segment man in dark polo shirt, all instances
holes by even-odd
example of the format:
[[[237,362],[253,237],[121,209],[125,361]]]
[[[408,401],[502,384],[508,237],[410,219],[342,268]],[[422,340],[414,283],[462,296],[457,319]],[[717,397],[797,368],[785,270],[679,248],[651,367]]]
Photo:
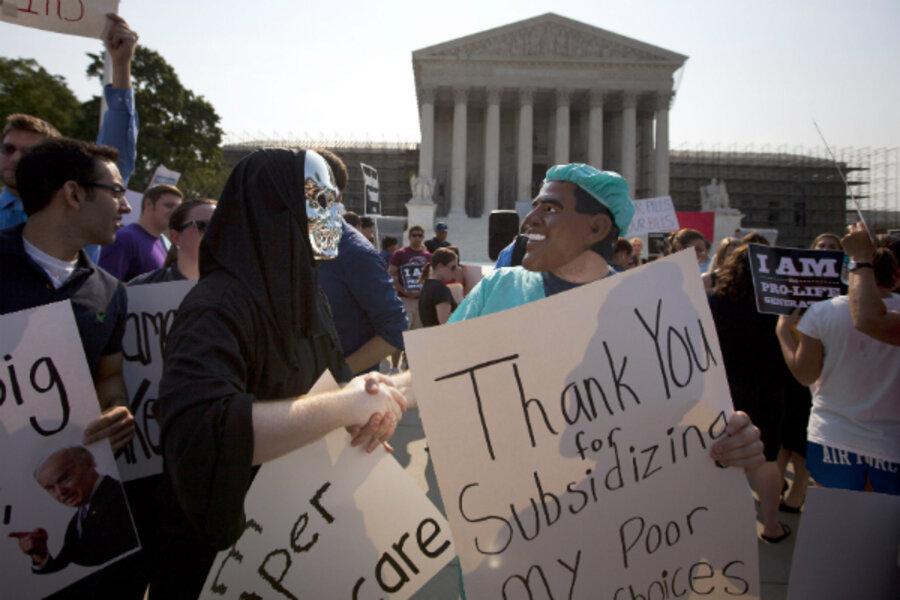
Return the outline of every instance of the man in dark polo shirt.
[[[130,211],[116,163],[117,152],[111,147],[94,145],[64,138],[54,138],[38,145],[24,155],[17,166],[16,177],[24,209],[30,219],[25,223],[0,231],[0,277],[6,293],[0,295],[0,315],[67,299],[71,301],[85,353],[104,415],[86,429],[86,444],[109,436],[114,448],[123,446],[133,436],[133,422],[127,407],[128,397],[122,377],[121,343],[126,315],[126,292],[118,281],[89,261],[81,249],[88,244],[110,244],[121,222],[121,215]]]
[[[63,300],[70,300],[102,413],[85,428],[82,444],[87,445],[108,438],[114,451],[127,444],[134,435],[134,426],[122,373],[122,339],[127,311],[127,296],[123,285],[88,259],[82,248],[91,244],[109,245],[113,241],[123,215],[130,211],[120,173],[116,165],[117,153],[115,149],[64,138],[54,138],[40,143],[23,154],[16,169],[16,181],[28,222],[0,231],[0,277],[5,293],[0,294],[0,315]],[[63,590],[58,597],[90,597],[141,598],[143,589],[129,590],[129,582],[138,580],[125,560],[118,562]]]

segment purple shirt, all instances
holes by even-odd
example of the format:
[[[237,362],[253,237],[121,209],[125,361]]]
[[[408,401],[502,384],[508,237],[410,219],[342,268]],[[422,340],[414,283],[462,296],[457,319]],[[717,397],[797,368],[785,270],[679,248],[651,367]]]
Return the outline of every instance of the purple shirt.
[[[167,252],[160,238],[152,236],[135,222],[124,227],[117,232],[113,244],[102,248],[99,265],[104,269],[121,281],[126,282],[141,274],[161,268],[165,260]]]
[[[421,250],[414,250],[407,246],[396,251],[392,256],[390,260],[390,265],[398,267],[399,271],[396,278],[404,292],[404,293],[417,292],[421,290],[422,284],[419,280],[424,265],[431,261],[431,254],[423,246]]]

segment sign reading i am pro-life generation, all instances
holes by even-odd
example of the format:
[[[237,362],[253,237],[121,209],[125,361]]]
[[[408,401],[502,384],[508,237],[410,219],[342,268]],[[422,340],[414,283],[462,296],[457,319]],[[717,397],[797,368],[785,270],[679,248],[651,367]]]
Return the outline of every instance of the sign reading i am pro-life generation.
[[[840,251],[801,249],[749,244],[752,277],[754,283],[757,311],[761,313],[789,315],[797,308],[805,308],[813,303],[838,296],[846,292],[846,286],[841,281],[841,272],[844,253]]]
[[[0,3],[0,20],[10,23],[43,30],[67,34],[101,39],[107,22],[105,15],[109,13],[118,13],[119,0],[5,0]]]
[[[709,455],[711,445],[723,436],[727,418],[733,412],[721,353],[693,249],[614,276],[519,307],[450,325],[407,332],[405,340],[415,391],[440,489],[460,558],[466,592],[469,598],[759,598],[755,507],[742,469],[719,469]]]
[[[83,447],[84,428],[101,413],[70,303],[66,301],[0,316],[0,457],[0,510],[3,516],[0,532],[0,587],[4,598],[43,598],[138,550],[139,544],[108,439]]]
[[[433,577],[455,554],[448,524],[439,511],[391,455],[380,448],[369,454],[361,447],[350,447],[350,435],[341,428],[310,445],[262,465],[245,499],[246,526],[243,535],[230,550],[218,553],[200,597],[204,600],[230,598],[328,599],[333,598],[376,599],[381,598],[406,599]],[[338,388],[327,371],[310,393]]]
[[[135,435],[132,441],[117,452],[116,456],[123,479],[127,481],[162,473],[162,460],[158,426],[154,409],[163,367],[163,353],[168,333],[172,326],[178,307],[185,296],[195,284],[196,280],[183,280],[127,287],[128,299],[128,312],[122,344],[123,350],[123,375],[130,398],[130,408],[135,420]]]

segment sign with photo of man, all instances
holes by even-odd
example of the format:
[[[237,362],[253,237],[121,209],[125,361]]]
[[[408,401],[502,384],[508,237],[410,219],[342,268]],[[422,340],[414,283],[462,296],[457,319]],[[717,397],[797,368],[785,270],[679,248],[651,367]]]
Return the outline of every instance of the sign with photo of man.
[[[94,386],[85,358],[71,307],[67,301],[0,316],[0,354],[5,362],[0,373],[0,453],[4,458],[0,466],[0,501],[3,511],[0,582],[5,598],[43,597],[93,573],[102,566],[137,551],[140,547],[108,439],[84,447],[84,428],[100,414]]]

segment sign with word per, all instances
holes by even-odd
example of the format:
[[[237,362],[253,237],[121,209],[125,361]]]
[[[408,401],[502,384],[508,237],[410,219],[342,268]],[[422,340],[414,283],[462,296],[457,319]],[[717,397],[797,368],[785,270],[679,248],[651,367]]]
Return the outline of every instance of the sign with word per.
[[[718,468],[709,455],[711,445],[721,437],[732,409],[722,356],[692,249],[588,285],[509,310],[450,325],[407,332],[405,339],[412,379],[444,504],[459,556],[468,598],[644,598],[759,597],[755,510],[743,470]]]
[[[193,279],[127,287],[128,299],[128,313],[123,341],[123,375],[130,398],[130,408],[135,420],[135,435],[133,440],[116,453],[116,457],[124,480],[133,480],[162,472],[162,460],[159,436],[159,426],[153,414],[163,367],[163,351],[168,333],[172,326],[178,308],[183,298],[196,283]]]
[[[107,21],[105,14],[110,13],[118,13],[119,0],[5,0],[0,3],[0,20],[14,24],[60,33],[95,38],[102,38]]]
[[[652,232],[669,232],[679,229],[679,224],[674,205],[670,196],[658,197],[633,201],[635,212],[628,229],[628,237],[640,236]]]
[[[754,244],[749,244],[752,277],[754,283],[757,311],[761,313],[789,315],[797,308],[805,308],[818,301],[838,296],[846,292],[846,285],[841,282],[841,271],[844,255],[843,251],[833,251],[787,248]]]
[[[379,449],[370,454],[349,444],[349,435],[343,429],[334,431],[317,442],[261,466],[245,500],[246,527],[243,535],[230,550],[218,553],[201,595],[202,600],[225,598],[283,598],[296,600],[310,598],[408,598],[430,579],[456,555],[446,520],[391,455]],[[336,389],[337,384],[326,371],[313,391]]]
[[[4,518],[0,527],[0,587],[7,598],[42,598],[139,549],[139,544],[108,440],[83,446],[84,428],[101,413],[70,303],[66,301],[0,316],[0,426],[0,509]]]

